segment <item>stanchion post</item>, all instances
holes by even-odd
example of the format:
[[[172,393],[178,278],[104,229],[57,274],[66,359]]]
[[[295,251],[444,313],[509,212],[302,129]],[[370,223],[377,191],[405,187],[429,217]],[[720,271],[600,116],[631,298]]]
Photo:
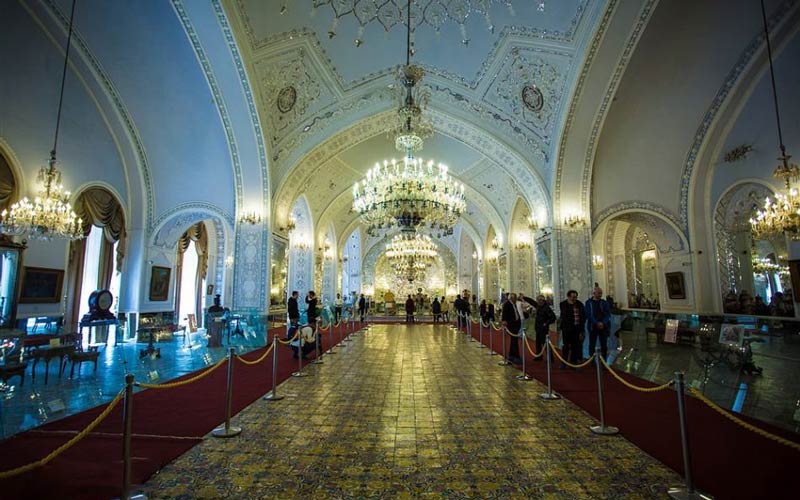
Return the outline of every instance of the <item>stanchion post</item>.
[[[685,384],[683,372],[675,372],[675,383],[678,401],[678,407],[683,461],[684,469],[685,487],[677,487],[669,488],[668,494],[671,498],[679,500],[689,500],[694,499],[713,500],[712,496],[698,491],[694,489],[692,474],[691,458],[688,439],[688,430],[686,418],[685,399]]]
[[[272,388],[271,392],[263,397],[264,400],[271,401],[275,401],[283,399],[283,396],[278,396],[276,391],[277,385],[278,359],[278,335],[274,335],[273,340],[273,352],[272,375]]]
[[[483,318],[480,318],[479,325],[479,348],[483,348],[487,347],[483,344]]]
[[[503,360],[498,364],[501,366],[506,366],[512,364],[508,361],[506,351],[506,328],[504,325],[501,332],[502,352],[502,356]]]
[[[227,384],[226,399],[226,409],[225,424],[212,431],[212,435],[215,437],[225,438],[237,436],[241,433],[241,427],[231,426],[230,422],[232,409],[232,395],[233,375],[234,353],[234,348],[230,347],[228,355]]]
[[[331,322],[330,324],[329,322],[329,348],[326,352],[326,354],[334,354],[334,347],[333,336],[335,327],[335,323]]]
[[[603,388],[601,363],[602,364],[599,352],[595,352],[595,357],[598,388],[598,395],[600,415],[600,426],[591,426],[590,428],[593,433],[603,435],[613,435],[619,433],[619,428],[605,425]]]
[[[522,363],[522,373],[516,377],[518,380],[525,381],[529,381],[533,379],[527,373],[526,365],[527,351],[527,346],[525,329],[521,327],[520,332],[521,345],[522,353],[521,351]]]
[[[321,358],[322,354],[321,347],[321,336],[319,333],[319,322],[316,322],[315,325],[314,340],[315,338],[315,359],[310,363],[315,364],[321,364],[325,362]]]
[[[125,391],[123,411],[124,426],[123,443],[123,479],[121,499],[126,500],[130,499],[131,479],[131,442],[132,420],[133,391],[134,375],[129,373],[125,378],[126,387]]]
[[[494,355],[498,354],[493,350],[493,333],[494,329],[490,319],[489,324],[489,355]]]
[[[290,374],[294,377],[302,377],[308,375],[302,371],[302,363],[303,355],[302,351],[303,341],[302,335],[298,327],[298,335],[297,342],[298,342],[296,355],[298,360],[298,366],[297,371]]]
[[[551,378],[551,346],[549,336],[547,336],[545,344],[545,356],[547,357],[546,361],[547,375],[547,392],[540,394],[540,398],[546,400],[553,400],[560,399],[559,395],[552,391]]]

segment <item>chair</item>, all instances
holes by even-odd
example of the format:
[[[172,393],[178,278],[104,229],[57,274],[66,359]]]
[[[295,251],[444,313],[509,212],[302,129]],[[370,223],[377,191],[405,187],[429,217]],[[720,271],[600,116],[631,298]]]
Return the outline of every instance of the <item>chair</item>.
[[[80,373],[80,367],[83,362],[93,362],[94,366],[94,373],[97,369],[97,363],[99,355],[98,346],[91,347],[87,350],[84,350],[82,346],[82,334],[78,333],[70,333],[62,336],[62,342],[65,344],[74,343],[75,347],[75,350],[67,354],[64,363],[65,367],[67,362],[71,362],[70,371],[70,378],[73,378],[74,371],[76,363],[78,365],[79,375]]]
[[[20,386],[24,385],[25,373],[28,364],[27,360],[23,360],[21,355],[23,348],[23,344],[22,340],[24,333],[22,335],[4,338],[3,340],[6,350],[0,363],[0,379],[5,384],[11,378],[18,375],[21,379]]]

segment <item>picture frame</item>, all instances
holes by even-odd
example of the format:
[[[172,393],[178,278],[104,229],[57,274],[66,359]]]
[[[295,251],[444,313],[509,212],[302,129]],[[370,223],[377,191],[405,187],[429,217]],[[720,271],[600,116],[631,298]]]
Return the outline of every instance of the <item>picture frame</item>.
[[[214,286],[213,284],[209,284],[208,286],[207,284],[207,295],[213,295],[214,291]]]
[[[684,272],[669,272],[665,274],[667,291],[669,299],[686,299],[686,293],[684,276]]]
[[[171,268],[159,266],[152,266],[149,290],[149,300],[154,302],[159,301],[166,301],[168,297],[170,280]]]
[[[744,339],[745,330],[743,325],[735,324],[721,324],[720,330],[719,343],[722,344],[734,347],[742,347]]]
[[[22,283],[20,291],[19,303],[27,303],[31,304],[42,303],[60,303],[62,296],[62,291],[64,276],[64,269],[56,269],[24,266],[23,272]]]

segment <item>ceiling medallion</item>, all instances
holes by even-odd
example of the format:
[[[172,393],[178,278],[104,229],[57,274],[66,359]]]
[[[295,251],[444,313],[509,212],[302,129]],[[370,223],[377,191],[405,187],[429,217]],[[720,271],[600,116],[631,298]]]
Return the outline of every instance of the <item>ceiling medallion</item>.
[[[289,85],[280,90],[278,94],[276,103],[278,110],[282,113],[287,113],[292,110],[296,102],[297,98],[297,94],[296,90],[293,86]]]
[[[534,84],[528,84],[523,87],[521,94],[522,100],[525,107],[534,112],[539,112],[543,107],[544,101],[544,97],[540,89]]]

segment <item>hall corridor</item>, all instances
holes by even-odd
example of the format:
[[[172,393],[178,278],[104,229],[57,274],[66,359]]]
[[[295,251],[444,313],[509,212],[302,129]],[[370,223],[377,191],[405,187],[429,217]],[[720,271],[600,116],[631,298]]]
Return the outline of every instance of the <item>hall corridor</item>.
[[[546,389],[536,381],[516,381],[517,368],[498,366],[499,358],[445,326],[374,325],[346,342],[320,364],[305,367],[305,377],[290,378],[277,389],[286,398],[275,402],[256,401],[233,420],[244,429],[239,437],[228,439],[209,438],[153,476],[142,489],[150,499],[231,498],[609,498],[665,498],[666,487],[682,483],[679,476],[620,436],[608,437],[593,435],[588,428],[596,421],[568,400],[544,401],[537,396]]]

